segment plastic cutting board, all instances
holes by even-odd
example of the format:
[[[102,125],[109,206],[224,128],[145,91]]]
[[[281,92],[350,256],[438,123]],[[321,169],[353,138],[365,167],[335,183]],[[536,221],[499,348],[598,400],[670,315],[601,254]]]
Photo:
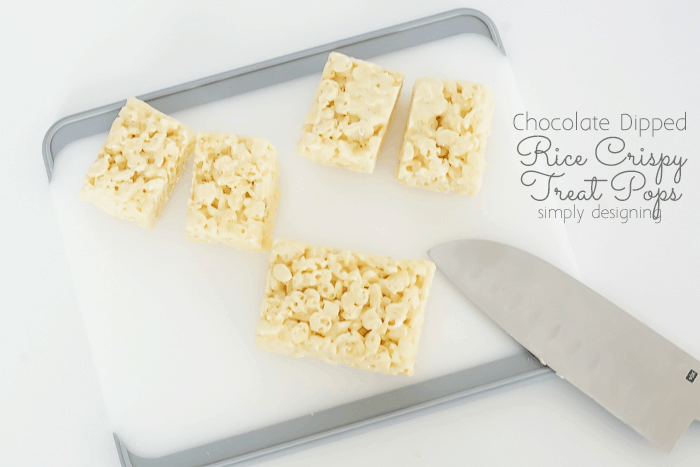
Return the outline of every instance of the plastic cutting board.
[[[137,455],[152,457],[170,453],[490,361],[518,352],[520,348],[437,274],[432,287],[414,377],[387,376],[306,359],[295,359],[258,350],[253,343],[268,262],[266,253],[248,253],[224,246],[189,243],[184,237],[184,221],[191,180],[191,161],[153,232],[104,214],[91,204],[77,200],[83,177],[107,134],[102,134],[67,145],[56,164],[50,187],[74,283],[102,389],[106,410],[114,430]],[[515,148],[522,135],[512,129],[511,120],[523,107],[507,58],[488,39],[473,35],[462,35],[371,59],[380,66],[403,71],[406,77],[396,114],[373,174],[361,174],[313,163],[295,154],[295,147],[321,73],[171,114],[195,130],[221,131],[267,138],[279,150],[281,199],[276,220],[275,236],[405,258],[426,258],[428,248],[445,241],[467,237],[491,239],[523,248],[573,274],[575,265],[564,228],[535,218],[539,204],[529,199],[519,180],[521,171]],[[393,176],[414,80],[428,75],[490,84],[496,95],[496,108],[486,154],[488,165],[481,191],[474,197],[439,194],[400,185]]]

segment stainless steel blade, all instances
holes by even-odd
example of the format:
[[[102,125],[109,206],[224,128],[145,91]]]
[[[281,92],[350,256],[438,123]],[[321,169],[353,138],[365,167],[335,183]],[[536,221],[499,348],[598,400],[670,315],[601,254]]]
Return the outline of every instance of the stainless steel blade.
[[[528,253],[510,246],[483,240],[460,240],[439,245],[428,252],[438,267],[460,291],[517,341],[559,374],[618,418],[666,451],[671,451],[692,421],[700,418],[700,362],[588,287],[550,264]]]

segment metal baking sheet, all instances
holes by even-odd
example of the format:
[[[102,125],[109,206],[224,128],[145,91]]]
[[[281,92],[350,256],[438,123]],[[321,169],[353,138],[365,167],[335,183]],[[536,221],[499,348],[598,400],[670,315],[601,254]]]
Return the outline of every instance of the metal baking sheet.
[[[528,353],[523,352],[513,356],[369,397],[191,449],[157,458],[146,458],[133,455],[115,434],[115,440],[122,465],[135,467],[196,466],[220,467],[251,461],[259,457],[333,438],[353,430],[365,429],[423,410],[427,410],[465,396],[550,372]],[[271,86],[318,72],[323,66],[329,52],[338,51],[360,58],[366,59],[466,33],[477,34],[488,37],[505,55],[505,51],[494,23],[483,13],[469,9],[458,9],[314,48],[147,94],[139,97],[167,114]],[[60,119],[48,130],[43,143],[43,154],[47,175],[50,182],[57,154],[70,142],[107,131],[125,100]]]

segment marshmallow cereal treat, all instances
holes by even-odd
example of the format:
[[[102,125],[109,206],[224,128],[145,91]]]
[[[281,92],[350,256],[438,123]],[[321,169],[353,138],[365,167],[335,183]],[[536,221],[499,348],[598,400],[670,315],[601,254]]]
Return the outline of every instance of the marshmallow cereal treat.
[[[453,192],[460,194],[476,195],[481,186],[483,173],[486,168],[485,152],[486,142],[491,130],[491,121],[494,110],[494,94],[489,86],[467,82],[432,78],[424,78],[416,81],[402,145],[399,152],[399,162],[395,174],[398,181],[408,186],[424,188],[444,193]]]
[[[195,146],[195,133],[186,126],[137,99],[129,98],[112,125],[106,141],[98,153],[98,158],[87,171],[79,199],[94,203],[99,209],[115,217],[134,221],[145,228],[153,229],[175,185],[180,178]]]
[[[297,146],[297,154],[325,165],[346,168],[354,171],[372,173],[403,83],[403,73],[384,69],[374,64],[349,57],[339,53],[331,53],[323,70],[321,82],[316,92],[312,107],[306,118],[302,128],[302,137]]]
[[[265,139],[212,132],[198,132],[192,185],[186,218],[186,238],[194,242],[203,243],[220,243],[253,252],[269,250],[272,244],[272,231],[280,194],[278,187],[279,171],[277,150]]]
[[[332,363],[394,375],[413,375],[425,308],[435,268],[434,262],[422,260],[397,260],[382,256],[308,244],[297,241],[276,239],[270,253],[266,287],[255,339],[259,349],[297,357],[309,356]]]

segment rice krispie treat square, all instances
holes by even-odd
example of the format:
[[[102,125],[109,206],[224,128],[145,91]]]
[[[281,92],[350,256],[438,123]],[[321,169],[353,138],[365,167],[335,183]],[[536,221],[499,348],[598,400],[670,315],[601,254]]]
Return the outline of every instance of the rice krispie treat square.
[[[136,98],[129,98],[113,123],[106,141],[98,153],[98,158],[87,171],[79,198],[93,203],[104,212],[116,217],[137,222],[141,226],[153,229],[175,185],[180,178],[188,161],[194,150],[196,134],[186,126]]]
[[[221,243],[248,251],[264,251],[270,249],[272,242],[272,231],[280,194],[278,187],[279,167],[276,149],[265,139],[212,132],[198,132],[192,184],[186,219],[186,235],[189,240],[200,243]]]
[[[461,81],[432,78],[416,80],[402,146],[399,152],[399,162],[395,174],[398,181],[408,186],[420,187],[439,192],[475,195],[481,187],[483,173],[486,168],[485,150],[487,139],[491,130],[491,121],[494,109],[494,94],[489,86]]]
[[[322,79],[315,96],[312,107],[306,118],[302,128],[302,137],[297,146],[297,154],[325,165],[346,168],[354,171],[372,173],[403,83],[403,73],[384,69],[372,63],[356,59],[335,52],[330,54],[322,75]]]
[[[383,256],[303,243],[297,240],[274,240],[270,254],[266,288],[255,339],[259,349],[297,357],[309,356],[329,362],[389,374],[413,375],[429,290],[435,270],[434,262],[422,260],[397,260]]]

